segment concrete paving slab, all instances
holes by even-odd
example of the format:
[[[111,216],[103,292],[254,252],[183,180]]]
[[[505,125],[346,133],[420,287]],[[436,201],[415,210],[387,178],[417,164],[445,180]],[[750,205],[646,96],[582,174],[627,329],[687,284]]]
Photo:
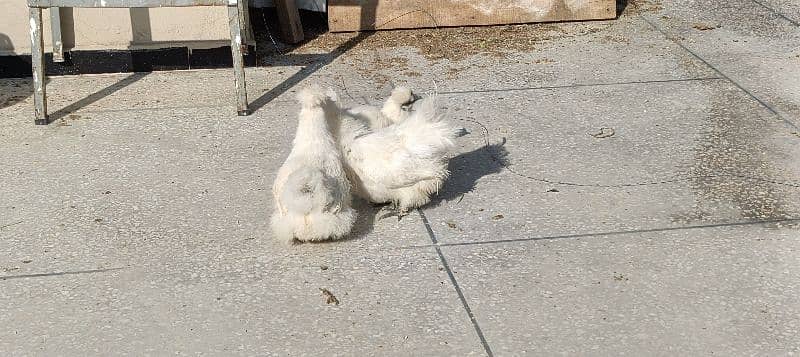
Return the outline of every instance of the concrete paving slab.
[[[738,0],[721,3],[705,1],[687,1],[665,2],[663,11],[643,15],[650,21],[663,30],[670,36],[779,112],[790,124],[795,132],[800,125],[800,103],[800,61],[800,27],[794,22],[750,0]]]
[[[650,3],[646,10],[629,5],[619,20],[513,28],[444,30],[462,37],[454,42],[417,30],[375,34],[339,55],[299,51],[275,57],[276,66],[248,69],[248,86],[255,114],[237,118],[230,98],[231,70],[53,78],[50,110],[63,114],[48,127],[33,126],[29,81],[0,79],[0,301],[0,326],[0,354],[52,354],[81,355],[133,354],[444,355],[499,354],[615,354],[797,353],[797,249],[800,200],[800,138],[791,124],[794,107],[791,55],[797,32],[775,11],[745,0],[724,3]],[[468,130],[452,163],[454,175],[432,205],[403,219],[376,219],[378,209],[359,204],[362,214],[353,238],[335,243],[285,247],[268,238],[271,177],[288,151],[295,124],[293,92],[310,81],[336,86],[345,104],[378,103],[397,82],[422,91],[438,89],[450,119]],[[719,19],[725,26],[700,30],[693,25]],[[328,304],[320,288],[328,289],[340,302]],[[446,44],[430,49],[431,38]],[[786,14],[792,9],[772,0]]]
[[[625,16],[615,21],[534,25],[538,30],[528,33],[519,41],[531,41],[530,51],[514,51],[480,54],[455,59],[431,59],[415,48],[386,46],[378,49],[367,40],[358,43],[349,51],[338,57],[309,49],[275,57],[276,67],[247,69],[249,97],[256,110],[271,101],[293,101],[291,95],[300,81],[319,82],[339,87],[343,98],[357,104],[373,103],[388,95],[392,84],[407,84],[422,91],[452,91],[491,90],[565,85],[651,81],[715,77],[715,73],[660,34],[649,29],[649,25],[637,17]],[[57,117],[78,110],[87,112],[209,107],[233,107],[229,94],[232,81],[230,70],[174,71],[169,77],[159,73],[141,74],[54,77],[49,80],[49,110]],[[22,82],[21,88],[15,90],[22,99],[29,96],[29,84]]]
[[[273,103],[265,110],[243,119],[221,108],[103,111],[84,111],[45,127],[34,127],[22,110],[5,119],[4,141],[0,148],[0,198],[0,300],[1,350],[5,356],[30,353],[76,355],[141,354],[261,354],[470,355],[484,351],[433,249],[399,250],[395,247],[430,243],[420,217],[410,216],[400,222],[395,219],[376,220],[377,209],[359,203],[361,216],[353,237],[346,241],[290,247],[270,240],[267,218],[272,208],[270,185],[275,171],[290,148],[295,124],[292,104]],[[320,288],[329,289],[341,304],[328,304]]]
[[[233,77],[232,70],[207,70],[143,73],[52,77],[48,84],[48,111],[54,119],[77,112],[114,112],[118,111],[196,108],[222,108],[235,107],[233,98],[229,94],[233,85]],[[289,76],[294,68],[282,69],[250,69],[246,70],[251,99],[258,98],[264,91],[277,85]],[[30,85],[27,80],[0,82],[0,88],[11,96],[28,100],[20,104],[31,106]]]
[[[648,24],[637,17],[626,16],[614,21],[532,25],[535,30],[521,34],[512,33],[520,42],[530,41],[529,51],[503,51],[488,44],[486,51],[476,51],[475,55],[450,58],[437,58],[438,52],[419,49],[411,46],[393,47],[374,43],[368,38],[334,62],[343,68],[342,72],[357,74],[378,83],[390,81],[410,83],[412,87],[432,91],[436,88],[442,92],[536,87],[581,84],[607,83],[713,77],[715,73],[689,54],[679,51],[679,47],[651,29]],[[423,34],[419,38],[419,47],[424,47],[426,39]],[[466,31],[453,36],[475,36]]]
[[[633,230],[749,220],[779,220],[800,217],[800,167],[797,161],[800,138],[787,132],[782,121],[725,81],[713,80],[613,86],[564,88],[549,90],[447,95],[450,117],[461,117],[470,134],[461,139],[461,153],[451,161],[452,178],[447,182],[438,201],[424,209],[441,242],[466,242],[609,231]],[[614,135],[606,138],[597,137],[603,127],[614,129]]]
[[[3,204],[0,208],[4,224],[15,224],[2,230],[3,236],[15,236],[18,241],[9,245],[32,243],[38,248],[43,244],[61,245],[74,240],[75,246],[64,247],[64,251],[79,256],[84,239],[95,239],[106,243],[97,245],[98,250],[90,254],[116,259],[113,251],[129,244],[140,244],[139,249],[159,243],[141,241],[137,237],[153,238],[176,234],[214,237],[224,233],[226,239],[268,239],[267,219],[272,209],[270,190],[273,176],[290,149],[297,116],[293,106],[285,103],[244,118],[217,108],[207,108],[146,112],[82,113],[79,118],[69,118],[46,127],[32,127],[24,112],[8,122],[14,127],[4,131],[5,139],[0,152]],[[390,238],[380,242],[383,247],[402,246],[427,240],[419,221],[398,222],[392,219],[376,220],[377,209],[366,208],[357,236],[364,238],[371,232],[385,232]],[[183,240],[172,237],[164,248]],[[37,236],[50,242],[28,240],[32,236]],[[18,247],[9,254],[23,254],[24,250]]]
[[[800,4],[791,0],[750,0],[776,13],[776,15],[796,24],[800,24]]]
[[[797,289],[800,279],[799,262],[800,236],[796,229],[776,229],[755,225],[594,236],[515,243],[441,247],[489,343],[496,355],[702,355],[790,355],[800,351],[800,343],[796,337],[800,328],[800,300]]]
[[[143,355],[191,355],[195,354],[260,355],[475,355],[483,351],[445,273],[439,270],[439,260],[431,250],[356,250],[342,246],[314,245],[290,249],[270,241],[251,243],[244,250],[241,242],[229,241],[203,252],[183,252],[173,243],[171,257],[162,256],[160,260],[128,265],[110,263],[108,271],[76,271],[42,276],[13,271],[10,277],[0,278],[0,298],[5,302],[0,309],[0,321],[3,325],[0,348],[5,355],[39,354],[44,355],[97,355],[120,354]],[[172,235],[189,245],[196,236]],[[320,289],[328,290],[337,300],[330,300]],[[45,261],[41,271],[53,272]],[[84,265],[94,258],[84,258]],[[35,261],[27,265],[40,265]]]

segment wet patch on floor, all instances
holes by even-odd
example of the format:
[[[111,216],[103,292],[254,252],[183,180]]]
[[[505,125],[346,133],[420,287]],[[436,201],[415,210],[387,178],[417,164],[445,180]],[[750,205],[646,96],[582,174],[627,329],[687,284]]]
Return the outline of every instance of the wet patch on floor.
[[[732,104],[730,99],[738,94],[731,89],[720,89],[711,102],[706,132],[696,146],[693,166],[690,170],[692,177],[690,185],[697,196],[695,206],[688,212],[673,216],[674,221],[686,223],[715,220],[722,218],[768,221],[787,219],[795,217],[784,201],[783,189],[799,189],[782,184],[787,180],[779,176],[773,162],[769,161],[769,157],[775,157],[776,148],[768,141],[774,134],[774,126],[769,124],[767,116],[759,116],[752,110],[741,110],[740,105]]]

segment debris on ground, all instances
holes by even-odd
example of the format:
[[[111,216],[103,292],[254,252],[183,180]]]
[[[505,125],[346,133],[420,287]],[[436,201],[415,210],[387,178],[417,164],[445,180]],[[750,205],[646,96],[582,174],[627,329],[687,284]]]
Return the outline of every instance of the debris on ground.
[[[623,14],[628,15],[639,15],[645,13],[652,12],[656,12],[662,10],[663,8],[662,0],[627,0],[627,5]]]
[[[545,43],[556,39],[580,36],[598,31],[605,27],[596,25],[582,25],[570,27],[548,24],[525,24],[516,25],[443,28],[381,31],[357,34],[351,33],[323,33],[294,49],[293,53],[306,53],[320,50],[330,52],[355,43],[350,51],[361,52],[365,51],[375,53],[386,48],[407,47],[416,48],[427,60],[440,60],[459,61],[474,55],[482,54],[504,59],[510,53],[531,51]]]
[[[691,26],[695,29],[702,31],[711,30],[718,28],[720,26],[701,23],[696,23]]]
[[[597,133],[589,133],[589,135],[595,138],[606,138],[611,137],[615,135],[615,130],[612,128],[605,127],[601,127]]]
[[[318,289],[321,291],[323,295],[326,299],[326,304],[333,304],[338,306],[340,303],[336,296],[327,289],[323,288]]]
[[[25,222],[23,221],[18,221],[16,222],[7,224],[0,226],[0,230],[1,229],[16,225]],[[13,210],[13,207],[12,208]]]
[[[461,230],[454,221],[450,220],[449,220],[445,222],[449,228],[454,229],[461,231]]]
[[[553,188],[548,190],[545,192],[552,193],[550,192],[554,193],[561,192],[557,189]]]
[[[491,218],[494,220],[499,220],[504,218],[504,215],[500,214],[498,214],[494,216]]]
[[[327,270],[330,268],[326,265],[321,265],[320,268],[323,271]]]

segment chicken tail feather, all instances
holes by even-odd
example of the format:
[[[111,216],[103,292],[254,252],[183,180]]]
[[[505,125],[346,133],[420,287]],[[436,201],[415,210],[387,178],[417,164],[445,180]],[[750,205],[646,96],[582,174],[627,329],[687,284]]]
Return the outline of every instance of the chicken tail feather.
[[[299,214],[305,215],[311,213],[314,207],[328,207],[333,198],[330,191],[330,185],[324,174],[318,171],[305,168],[302,168],[289,175],[281,193],[281,200],[288,211]]]
[[[414,152],[421,157],[430,158],[440,158],[446,155],[455,145],[454,139],[457,137],[458,131],[445,120],[439,111],[436,96],[433,96],[422,99],[415,103],[413,111],[408,119],[398,124],[398,127],[404,139],[406,148]]]
[[[327,90],[318,85],[315,84],[302,89],[297,93],[297,99],[303,108],[313,108],[318,107],[323,105],[327,99],[335,99],[331,97],[331,90]]]

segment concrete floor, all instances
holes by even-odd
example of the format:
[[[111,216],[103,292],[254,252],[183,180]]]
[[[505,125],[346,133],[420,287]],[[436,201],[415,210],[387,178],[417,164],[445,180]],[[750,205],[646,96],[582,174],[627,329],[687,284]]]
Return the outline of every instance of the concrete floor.
[[[786,0],[676,1],[629,6],[618,20],[554,25],[560,35],[538,41],[534,49],[498,56],[475,54],[459,60],[429,60],[413,48],[399,47],[373,51],[356,47],[340,56],[313,57],[307,68],[295,65],[248,69],[248,86],[256,111],[251,117],[235,116],[230,70],[54,78],[49,82],[52,125],[33,126],[29,80],[0,80],[0,305],[0,355],[413,355],[787,355],[800,353],[800,46],[800,5]],[[426,91],[437,85],[452,121],[468,129],[451,164],[453,175],[434,202],[401,221],[376,218],[377,210],[360,204],[362,215],[351,240],[286,247],[269,239],[270,181],[288,151],[296,120],[292,93],[298,84],[321,82],[339,88],[346,103],[375,103],[390,90],[386,78]],[[594,138],[601,127],[614,128],[612,137]],[[328,304],[320,288],[332,292],[340,304]]]

